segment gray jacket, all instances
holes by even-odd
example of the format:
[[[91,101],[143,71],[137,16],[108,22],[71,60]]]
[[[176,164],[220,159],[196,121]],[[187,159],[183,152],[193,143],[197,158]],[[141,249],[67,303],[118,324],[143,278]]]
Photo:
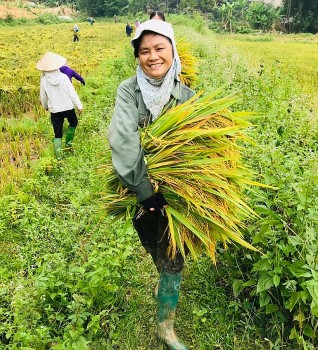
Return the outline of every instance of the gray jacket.
[[[126,80],[119,85],[117,92],[115,108],[108,132],[108,139],[112,152],[112,160],[119,179],[125,186],[135,193],[138,201],[142,201],[153,196],[153,187],[148,177],[146,165],[144,161],[144,152],[141,145],[139,132],[139,128],[149,124],[150,120],[150,113],[145,106],[137,80],[136,75]],[[174,100],[178,104],[185,102],[193,96],[194,92],[179,81],[175,80],[170,102]]]

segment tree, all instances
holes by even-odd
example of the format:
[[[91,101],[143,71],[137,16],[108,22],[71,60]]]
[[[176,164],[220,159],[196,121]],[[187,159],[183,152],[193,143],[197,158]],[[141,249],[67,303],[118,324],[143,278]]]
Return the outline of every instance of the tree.
[[[83,10],[90,14],[94,14],[92,12],[92,3],[95,1],[85,0],[77,0],[77,7],[81,10]]]
[[[115,15],[121,14],[125,12],[125,10],[129,7],[130,3],[128,0],[105,0],[104,3],[104,15],[108,17],[112,17]],[[138,9],[137,11],[134,12],[138,12]]]
[[[197,9],[201,11],[199,12],[211,12],[212,10],[215,6],[215,1],[207,0],[198,0],[197,3]]]
[[[284,0],[284,12],[286,16],[287,20],[287,27],[288,31],[318,33],[318,0]]]
[[[236,8],[239,13],[240,19],[242,21],[244,21],[246,12],[248,8],[249,4],[249,1],[247,0],[237,0],[236,3]]]
[[[180,0],[180,6],[183,13],[193,12],[197,7],[197,2],[194,0]]]
[[[227,1],[221,5],[218,10],[222,17],[222,25],[225,30],[229,27],[230,32],[232,33],[232,22],[234,18],[233,16],[233,12],[235,8],[236,4],[235,2],[231,3]]]
[[[250,24],[256,29],[260,29],[264,31],[268,30],[272,29],[271,28],[277,19],[278,21],[280,14],[280,8],[276,9],[272,6],[264,3],[252,3],[249,7],[247,13],[247,17]]]

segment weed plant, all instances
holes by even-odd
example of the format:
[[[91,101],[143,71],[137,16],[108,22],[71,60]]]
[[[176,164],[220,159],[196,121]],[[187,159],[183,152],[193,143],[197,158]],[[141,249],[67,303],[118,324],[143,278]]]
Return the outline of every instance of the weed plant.
[[[134,66],[122,23],[90,26],[83,23],[81,42],[75,47],[71,41],[70,25],[64,24],[23,28],[0,28],[1,79],[6,76],[4,86],[16,89],[8,107],[2,105],[1,120],[1,154],[16,154],[30,169],[28,176],[20,174],[21,181],[17,187],[9,180],[0,200],[0,349],[99,349],[144,350],[160,348],[156,335],[155,302],[151,297],[157,276],[149,258],[141,249],[136,234],[124,225],[114,226],[101,208],[98,192],[103,190],[104,180],[94,171],[98,166],[110,160],[106,148],[106,128],[112,112],[117,87],[120,81],[134,73]],[[275,186],[277,190],[257,190],[246,194],[246,199],[259,215],[258,220],[247,223],[255,245],[265,254],[254,254],[231,246],[229,251],[220,250],[217,268],[204,255],[197,263],[189,259],[184,275],[176,327],[192,350],[228,349],[313,349],[317,348],[317,173],[317,107],[312,75],[300,76],[296,60],[291,60],[296,48],[310,48],[291,43],[298,38],[286,37],[286,43],[279,37],[271,42],[274,54],[266,42],[240,41],[242,36],[228,37],[209,34],[202,35],[189,27],[176,26],[177,35],[190,39],[200,62],[200,73],[195,90],[207,90],[226,85],[229,92],[240,91],[243,96],[236,108],[267,113],[249,132],[259,146],[245,146],[246,163],[259,172],[259,181]],[[85,87],[74,84],[85,106],[85,112],[81,117],[75,141],[75,153],[58,166],[52,155],[49,116],[37,108],[37,93],[32,94],[32,89],[19,92],[20,82],[28,81],[37,90],[39,75],[34,69],[35,62],[47,49],[68,56],[70,65],[84,75],[87,83]],[[291,52],[284,61],[274,55],[290,48]],[[5,74],[19,63],[16,79]],[[34,151],[39,160],[31,160],[36,138],[42,140]],[[11,41],[19,48],[29,48],[22,52],[9,45]],[[306,70],[314,72],[307,59]],[[10,165],[7,161],[1,165],[1,171]],[[25,106],[22,101],[32,101]]]
[[[298,68],[298,60],[291,66],[291,57],[285,57],[290,71],[287,75],[287,67],[278,59],[280,54],[292,46],[288,43],[277,43],[281,49],[275,58],[274,49],[270,51],[268,46],[262,46],[264,53],[270,52],[270,55],[258,55],[256,49],[259,45],[248,45],[250,51],[245,55],[250,61],[242,59],[242,49],[246,40],[243,36],[234,36],[234,40],[224,41],[222,36],[220,41],[216,36],[214,48],[208,52],[206,43],[200,43],[205,48],[200,52],[206,58],[201,67],[203,75],[200,86],[205,89],[214,88],[222,84],[227,84],[229,91],[241,91],[242,99],[239,107],[266,113],[266,117],[259,120],[256,126],[250,131],[259,147],[246,148],[246,159],[253,169],[258,169],[261,181],[278,188],[278,191],[262,190],[247,194],[252,206],[261,218],[250,225],[249,230],[253,237],[253,243],[262,249],[264,256],[243,254],[239,251],[235,254],[225,253],[224,272],[232,283],[233,295],[238,298],[235,307],[245,313],[247,308],[258,316],[255,320],[260,328],[264,330],[263,336],[270,340],[269,345],[273,348],[312,348],[316,347],[317,309],[318,295],[315,289],[317,274],[317,216],[318,212],[317,191],[317,156],[318,112],[315,107],[316,95],[310,76],[299,79],[295,73]],[[227,270],[228,263],[232,265],[237,264],[237,270]],[[289,344],[287,338],[297,340],[294,344]],[[254,65],[258,60],[258,70]],[[308,71],[314,68],[307,66]],[[258,299],[255,304],[255,295]]]

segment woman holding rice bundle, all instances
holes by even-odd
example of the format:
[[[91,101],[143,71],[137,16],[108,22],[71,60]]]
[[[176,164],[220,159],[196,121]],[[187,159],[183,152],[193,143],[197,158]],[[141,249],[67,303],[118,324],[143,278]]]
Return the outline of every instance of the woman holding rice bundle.
[[[170,108],[175,104],[181,104],[188,100],[194,95],[193,91],[180,82],[179,75],[181,71],[181,66],[174,38],[174,32],[170,24],[156,20],[148,20],[139,26],[134,37],[131,42],[134,49],[134,56],[138,58],[137,75],[121,83],[118,88],[115,109],[108,133],[108,139],[111,147],[113,165],[121,182],[133,192],[135,193],[141,209],[133,220],[133,224],[146,251],[150,253],[160,275],[157,298],[158,333],[161,339],[170,349],[183,350],[188,348],[179,340],[174,331],[174,319],[179,296],[181,277],[184,260],[179,250],[173,259],[167,253],[169,242],[168,221],[164,210],[169,204],[160,192],[155,189],[148,176],[139,134],[139,129],[148,125],[158,118],[162,111]]]

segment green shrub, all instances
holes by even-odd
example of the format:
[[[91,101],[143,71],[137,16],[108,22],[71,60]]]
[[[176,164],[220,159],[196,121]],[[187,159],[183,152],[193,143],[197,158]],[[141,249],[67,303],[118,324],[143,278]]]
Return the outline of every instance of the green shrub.
[[[87,205],[72,211],[39,202],[35,197],[21,193],[14,196],[6,196],[1,199],[0,232],[3,241],[5,235],[15,240],[15,245],[19,247],[21,259],[15,262],[16,272],[10,267],[10,272],[3,263],[1,269],[3,278],[14,277],[18,288],[4,283],[1,292],[1,309],[4,316],[0,326],[0,339],[8,343],[43,349],[48,342],[53,340],[68,346],[74,344],[82,339],[91,341],[95,336],[112,337],[106,331],[106,326],[111,320],[111,313],[116,313],[117,308],[121,308],[125,297],[125,275],[126,263],[133,251],[132,231],[124,231],[119,227],[114,227]],[[99,221],[99,225],[92,233],[90,228]]]
[[[251,243],[260,248],[263,254],[251,254],[231,249],[231,253],[224,253],[226,258],[220,268],[226,281],[234,281],[232,286],[238,309],[245,313],[247,303],[250,305],[250,312],[258,313],[255,321],[264,332],[263,336],[272,339],[276,345],[292,340],[290,347],[305,346],[311,348],[317,344],[318,297],[317,288],[317,262],[318,250],[317,246],[318,198],[317,149],[318,122],[313,119],[312,107],[308,102],[308,96],[302,95],[293,76],[282,72],[279,61],[271,63],[261,63],[257,71],[249,71],[247,63],[223,47],[223,51],[216,51],[210,55],[200,67],[204,75],[199,88],[209,89],[224,84],[229,84],[229,90],[241,90],[242,98],[240,108],[265,112],[264,118],[260,118],[249,133],[259,146],[249,145],[244,151],[247,163],[261,175],[259,181],[278,188],[275,190],[257,190],[247,194],[249,203],[260,217],[257,221],[248,223],[248,233],[252,238]],[[260,37],[261,42],[272,38]],[[236,266],[238,268],[229,270],[227,266]]]
[[[184,15],[173,15],[175,14],[169,15],[168,19],[172,24],[185,26],[193,28],[198,33],[202,34],[206,33],[207,29],[207,26],[205,20],[202,15],[199,14],[199,12],[194,12],[192,16]]]
[[[7,14],[4,20],[4,22],[5,22],[10,24],[14,22],[14,18],[13,15],[9,14]]]
[[[55,24],[63,22],[57,16],[50,13],[44,13],[40,15],[39,15],[37,19],[36,18],[36,22],[43,24],[49,25],[50,24]]]

